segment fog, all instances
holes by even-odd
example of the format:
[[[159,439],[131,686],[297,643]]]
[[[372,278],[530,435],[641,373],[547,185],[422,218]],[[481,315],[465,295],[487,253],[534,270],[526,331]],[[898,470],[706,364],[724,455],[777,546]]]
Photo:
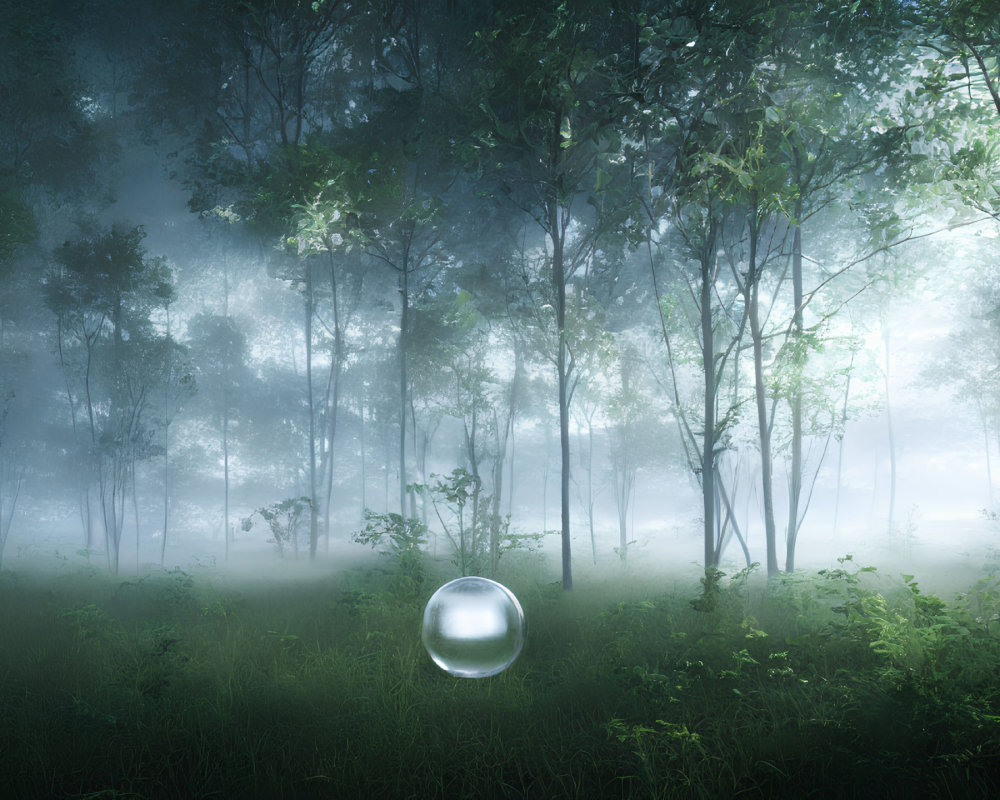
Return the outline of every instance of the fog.
[[[893,339],[892,395],[897,452],[896,529],[891,535],[887,527],[890,471],[885,410],[851,421],[845,429],[840,497],[837,505],[836,452],[830,449],[820,468],[798,547],[797,567],[810,571],[829,567],[845,554],[886,571],[917,572],[925,584],[944,591],[963,588],[993,568],[997,556],[998,524],[985,516],[990,500],[983,430],[969,406],[957,402],[949,383],[929,383],[923,369],[929,358],[943,358],[954,324],[947,311],[951,297],[923,297],[919,308],[898,315],[907,332]],[[338,524],[313,565],[306,555],[281,557],[262,531],[235,531],[227,559],[217,508],[201,494],[171,496],[175,520],[161,565],[159,509],[145,508],[137,543],[130,524],[122,543],[122,573],[183,569],[280,580],[326,574],[376,563],[370,548],[349,539],[361,525],[357,489],[334,513]],[[639,469],[629,521],[631,571],[651,577],[693,576],[702,568],[698,485],[683,470],[659,465]],[[68,486],[36,485],[25,476],[3,558],[5,568],[64,569],[67,564],[106,566],[103,546],[84,552],[78,511],[65,496],[72,490]],[[557,431],[540,432],[541,425],[556,426],[550,416],[524,433],[524,452],[512,465],[516,499],[511,507],[511,526],[523,531],[554,530],[559,520]],[[136,171],[145,179],[122,190],[136,219],[146,220],[150,252],[169,252],[170,243],[204,239],[199,222],[184,211],[183,197],[161,178]],[[620,574],[617,515],[607,484],[598,487],[594,507],[597,564],[593,562],[586,509],[577,489],[572,507],[574,559],[583,580],[602,582],[607,574]],[[763,557],[759,502],[752,488],[746,501],[748,543],[755,561]],[[262,492],[244,493],[234,484],[233,521],[275,497]],[[549,535],[539,553],[552,580],[559,579],[559,537]],[[439,470],[447,469],[449,455],[461,451],[461,439],[450,442],[438,435],[434,445]],[[720,565],[731,573],[744,566],[737,544],[729,545]],[[386,497],[386,480],[369,481],[368,493],[374,508]],[[259,294],[246,288],[241,293],[246,306],[238,311],[252,319]],[[447,559],[442,533],[431,524],[434,548],[442,559]],[[573,445],[582,449],[586,438],[579,431]],[[875,361],[883,356],[877,349],[865,355]],[[595,463],[608,458],[606,450],[595,455]],[[600,465],[601,479],[608,480],[607,467]],[[351,485],[350,466],[344,484]],[[165,195],[176,202],[164,206]],[[145,164],[155,174],[156,163]]]
[[[997,556],[989,457],[997,456],[991,357],[996,231],[991,202],[960,181],[927,178],[908,164],[974,147],[992,123],[988,108],[912,99],[912,75],[865,75],[866,55],[840,56],[840,80],[853,82],[835,116],[856,152],[826,156],[826,141],[801,140],[829,178],[815,197],[799,186],[801,224],[776,200],[751,227],[746,195],[705,207],[719,219],[713,242],[713,309],[698,304],[698,244],[707,234],[689,211],[703,201],[683,179],[673,125],[624,95],[610,118],[575,122],[618,130],[617,151],[598,136],[578,145],[564,125],[565,158],[537,170],[529,143],[503,140],[507,102],[494,84],[480,104],[495,116],[424,124],[420,147],[411,146],[407,126],[417,80],[395,60],[391,36],[374,56],[349,6],[302,17],[323,32],[299,66],[308,94],[287,105],[284,66],[261,53],[237,89],[240,35],[265,42],[275,29],[222,15],[203,59],[180,18],[142,3],[126,20],[86,5],[38,18],[75,44],[44,78],[70,98],[41,111],[11,95],[38,124],[6,133],[5,152],[27,154],[11,174],[11,204],[32,218],[29,234],[9,226],[4,275],[3,568],[97,566],[121,573],[203,568],[265,576],[301,568],[335,571],[377,556],[357,537],[367,513],[415,515],[427,528],[426,553],[463,571],[497,572],[497,540],[467,564],[455,552],[455,525],[502,526],[556,578],[575,568],[584,581],[621,568],[666,575],[704,569],[706,528],[715,525],[714,562],[732,572],[751,561],[764,564],[770,535],[784,568],[791,472],[801,474],[795,569],[820,570],[846,554],[884,569],[975,576]],[[121,246],[136,231],[127,270],[161,269],[156,297],[127,287],[128,322],[114,317],[101,294],[123,291],[112,273],[91,283],[94,251]],[[716,444],[710,467],[733,511],[717,496],[714,522],[704,521],[705,347],[714,347]],[[789,390],[786,354],[797,336],[789,264],[805,262],[806,383]],[[473,54],[422,55],[444,99],[471,90],[456,79],[468,58],[517,71],[485,45]],[[659,158],[640,202],[657,218],[643,229],[632,212],[610,213],[600,198],[625,186],[640,161]],[[771,77],[793,108],[827,130],[829,110],[808,105],[811,88],[789,67]],[[293,536],[277,542],[260,512],[297,497],[312,503]],[[142,327],[143,342],[178,348],[166,363],[140,353],[151,373],[136,383],[121,355]],[[956,120],[886,150],[886,137],[936,113]],[[793,467],[790,397],[804,397],[803,462]],[[557,173],[574,183],[552,209],[530,186]],[[764,487],[755,397],[766,410],[773,486]],[[712,90],[692,74],[690,87],[663,85],[659,95],[712,102]],[[439,41],[457,48],[447,15],[427,11]],[[472,148],[495,147],[493,167],[455,150],[462,135]],[[786,176],[768,189],[776,199],[794,182],[778,148],[771,156]],[[721,128],[739,158],[741,129],[732,121]],[[471,474],[459,503],[443,484]],[[714,319],[714,345],[698,332],[698,316]],[[984,97],[981,76],[968,74],[968,96]],[[659,136],[659,151],[637,147],[640,136]],[[760,356],[753,354],[752,325],[762,325]],[[41,141],[44,125],[74,133]],[[562,213],[557,237],[544,215]],[[357,68],[367,52],[377,74]],[[558,258],[563,296],[551,279]],[[752,251],[761,271],[750,284]],[[126,406],[137,417],[120,430]]]
[[[0,796],[46,798],[608,798],[999,797],[1000,708],[1000,33],[987,0],[861,0],[855,2],[636,0],[315,0],[0,0]]]

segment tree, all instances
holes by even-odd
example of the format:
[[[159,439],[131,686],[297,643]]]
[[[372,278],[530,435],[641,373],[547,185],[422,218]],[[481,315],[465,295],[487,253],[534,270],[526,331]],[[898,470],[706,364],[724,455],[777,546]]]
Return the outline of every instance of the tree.
[[[788,507],[785,570],[794,571],[796,542],[807,509],[804,440],[808,433],[804,420],[816,413],[806,408],[805,379],[809,357],[822,347],[822,335],[828,316],[808,309],[829,281],[822,273],[816,277],[817,287],[807,292],[805,282],[803,233],[809,223],[831,208],[856,180],[883,170],[896,151],[903,127],[887,123],[876,99],[897,93],[892,81],[905,64],[894,34],[900,27],[899,8],[887,3],[870,8],[794,10],[774,30],[775,69],[764,89],[765,118],[776,127],[768,159],[785,169],[789,182],[783,211],[791,226],[790,257],[791,318],[775,318],[773,329],[781,338],[775,357],[775,371],[784,371],[779,399],[787,403],[790,414]],[[831,428],[818,432],[829,440]],[[822,24],[822,34],[812,30]],[[849,252],[848,259],[861,255]]]
[[[159,381],[162,388],[161,399],[162,404],[159,422],[162,428],[163,475],[163,522],[160,551],[160,564],[163,568],[169,529],[169,514],[171,494],[170,467],[170,430],[175,417],[181,406],[196,393],[196,385],[188,349],[174,340],[171,329],[170,307],[175,298],[175,292],[172,285],[163,284],[160,291],[165,313],[165,333],[158,343],[163,352],[153,354],[153,363],[162,364],[162,374]]]
[[[162,376],[162,366],[153,357],[164,352],[151,325],[150,313],[170,296],[170,270],[162,259],[149,259],[142,244],[143,229],[117,227],[94,238],[68,242],[56,250],[55,258],[59,268],[46,279],[46,305],[56,315],[59,358],[66,380],[66,391],[72,424],[82,437],[78,442],[96,477],[98,508],[102,521],[109,567],[117,573],[127,494],[135,491],[135,462],[150,455],[150,407],[157,382]],[[90,547],[90,489],[84,486],[84,522]]]
[[[196,371],[199,393],[207,404],[219,434],[223,467],[223,521],[224,552],[228,559],[230,540],[230,465],[231,427],[238,408],[241,391],[245,390],[248,379],[246,371],[247,347],[246,337],[236,320],[231,317],[200,313],[188,323],[188,345],[191,350]]]
[[[791,416],[789,513],[785,567],[793,569],[796,538],[803,515],[803,395],[797,378],[820,326],[804,327],[804,308],[832,278],[824,275],[809,294],[803,284],[802,224],[828,205],[846,178],[876,166],[889,141],[896,141],[898,130],[886,136],[872,135],[875,125],[863,112],[875,106],[858,98],[886,87],[880,78],[861,78],[864,72],[876,74],[882,22],[869,7],[803,10],[796,2],[771,5],[733,3],[722,16],[694,14],[683,18],[649,16],[645,37],[643,92],[639,96],[639,131],[645,136],[661,134],[646,151],[663,162],[660,194],[647,189],[646,204],[652,227],[661,225],[657,206],[685,197],[670,185],[683,186],[686,175],[694,176],[696,190],[713,194],[688,214],[710,232],[706,261],[723,251],[729,268],[721,286],[710,287],[723,276],[705,270],[698,286],[705,385],[705,426],[699,468],[704,498],[706,562],[711,565],[712,509],[718,476],[709,462],[723,434],[707,435],[716,417],[713,400],[722,373],[713,365],[744,357],[742,347],[732,348],[738,336],[728,340],[718,357],[706,344],[712,339],[712,290],[717,292],[716,308],[725,309],[733,286],[740,297],[742,310],[720,314],[734,319],[737,336],[748,335],[760,459],[761,490],[769,575],[778,571],[773,432],[780,399],[788,402]],[[772,387],[776,363],[787,370],[787,397],[779,398]],[[709,237],[687,238],[690,251],[697,251]],[[793,289],[791,302],[780,301],[788,281]],[[815,76],[833,76],[830,85]]]
[[[995,444],[1000,444],[1000,284],[995,263],[978,268],[970,279],[972,283],[971,302],[962,304],[962,322],[950,335],[945,357],[929,360],[922,375],[930,385],[951,385],[956,401],[973,407],[982,430],[986,465],[987,512],[996,513],[993,473],[994,469],[991,454]]]
[[[452,541],[464,543],[464,507],[468,498],[470,516],[468,530],[476,544],[474,557],[462,555],[462,567],[495,576],[509,521],[500,510],[508,442],[514,413],[512,396],[519,378],[516,360],[510,370],[505,332],[490,312],[496,289],[495,278],[484,275],[480,265],[472,265],[469,271],[455,276],[458,282],[473,289],[476,294],[459,287],[454,295],[441,294],[418,311],[414,327],[415,394],[422,394],[437,413],[461,423],[462,464],[448,475],[450,490],[440,478],[432,487],[422,487],[432,502],[443,492],[455,495],[447,500],[452,506],[461,495],[459,521],[462,534]],[[464,544],[457,550],[465,554]]]
[[[308,312],[318,320],[327,337],[330,360],[323,398],[320,407],[325,425],[325,435],[319,439],[322,446],[320,472],[325,476],[324,533],[328,541],[334,476],[334,448],[340,404],[342,380],[347,354],[346,333],[362,289],[363,273],[353,276],[346,266],[357,261],[356,255],[344,253],[342,247],[344,240],[340,203],[321,189],[311,201],[298,207],[294,237],[288,240],[288,245],[297,248],[300,257],[319,256],[325,259],[328,313],[320,313],[315,306],[316,289],[311,264],[303,265],[307,273],[306,291]],[[311,354],[312,326],[311,318],[307,323],[307,377],[310,389],[310,417],[315,420],[314,402],[312,398]],[[311,423],[310,443],[311,475],[315,473],[315,425]],[[310,539],[310,557],[314,559],[316,550],[316,528],[311,524]],[[332,181],[324,188],[332,188]]]
[[[299,531],[301,527],[302,518],[308,510],[311,502],[309,497],[300,496],[285,499],[257,509],[251,517],[245,518],[241,521],[241,528],[248,532],[253,526],[253,516],[259,516],[267,525],[272,537],[269,541],[275,545],[280,557],[285,558],[286,548],[291,547],[294,559],[299,557]]]
[[[747,69],[743,27],[712,18],[710,11],[705,17],[679,18],[650,16],[641,31],[643,50],[638,97],[634,98],[632,122],[644,167],[644,180],[635,188],[643,207],[645,246],[666,357],[670,392],[688,464],[701,486],[704,564],[707,571],[716,568],[725,536],[715,507],[726,494],[718,475],[718,455],[726,448],[727,434],[743,401],[724,407],[723,383],[738,351],[746,328],[746,303],[737,303],[737,291],[719,267],[732,175],[720,153],[731,145],[728,131],[719,113],[733,86],[743,83]],[[697,407],[689,414],[684,393],[683,364],[697,359],[700,374]],[[693,347],[680,346],[681,331]]]
[[[193,4],[214,23],[221,34],[208,40],[214,62],[197,49],[205,43],[199,30],[178,36],[180,46],[192,56],[191,61],[210,74],[218,70],[216,95],[198,99],[216,118],[202,121],[204,127],[190,160],[195,166],[187,178],[192,189],[191,204],[200,211],[243,222],[271,243],[291,235],[295,227],[296,206],[306,202],[325,173],[327,150],[308,144],[330,126],[335,97],[328,90],[338,72],[352,62],[342,40],[355,9],[350,3],[334,0],[312,3],[295,0],[251,0],[236,5],[208,0]],[[306,394],[309,415],[307,436],[310,509],[310,554],[315,557],[318,540],[318,446],[327,455],[335,427],[335,414],[326,413],[331,437],[319,443],[319,411],[313,377],[314,326],[317,312],[313,260],[295,259],[290,273],[288,259],[273,258],[278,276],[301,286],[303,296]],[[171,60],[157,82],[172,100],[185,92],[182,86],[171,81],[178,69],[188,69],[186,61]],[[191,121],[171,105],[172,115],[190,125]],[[330,410],[329,392],[322,410]],[[332,491],[332,477],[328,483],[327,497]]]
[[[185,8],[178,4],[152,9],[150,14],[161,19],[162,33],[148,44],[158,55],[158,69],[145,76],[136,90],[152,119],[163,119],[163,126],[184,132],[182,145],[191,156],[185,176],[192,191],[192,206],[199,210],[234,206],[238,211],[266,180],[276,153],[297,148],[311,134],[328,127],[339,99],[333,88],[340,85],[341,74],[350,76],[351,51],[343,44],[357,6],[340,0],[311,3],[300,0],[249,0],[236,4],[214,0],[190,0]],[[206,25],[187,25],[189,18],[204,18]],[[200,78],[192,86],[191,73]]]
[[[19,247],[34,240],[40,232],[35,208],[47,190],[67,196],[89,178],[88,190],[93,190],[97,176],[88,173],[97,153],[94,131],[79,99],[80,86],[73,76],[66,41],[72,25],[49,3],[24,4],[13,0],[3,0],[0,4],[0,16],[6,21],[0,33],[0,267],[4,267]]]
[[[618,524],[618,556],[623,561],[627,561],[630,538],[628,521],[635,497],[637,474],[640,467],[651,455],[658,441],[655,431],[658,423],[648,396],[640,384],[643,377],[639,355],[631,344],[621,337],[616,348],[615,377],[604,411],[610,423],[610,453],[612,480]]]
[[[0,564],[2,564],[3,553],[10,531],[24,473],[24,469],[17,457],[11,455],[12,443],[8,434],[7,421],[10,404],[14,395],[11,390],[4,399],[2,408],[0,408]]]
[[[567,4],[548,2],[498,11],[487,29],[476,37],[484,60],[482,98],[477,104],[486,114],[474,153],[482,174],[489,174],[499,193],[507,197],[537,225],[544,238],[544,270],[549,286],[548,305],[552,310],[555,343],[550,355],[556,373],[560,431],[562,588],[572,589],[570,509],[570,408],[577,367],[567,336],[567,288],[594,256],[602,236],[612,229],[625,204],[606,195],[615,184],[611,179],[613,155],[619,151],[618,133],[613,123],[616,108],[605,100],[616,96],[621,78],[613,53],[622,41],[632,42],[632,24],[626,15],[601,3]]]
[[[400,103],[402,116],[382,112],[372,123],[374,129],[361,132],[348,146],[349,158],[342,177],[344,197],[350,200],[343,213],[349,225],[345,242],[347,248],[360,248],[371,259],[387,267],[396,278],[399,327],[396,351],[397,377],[399,501],[401,514],[407,515],[407,420],[410,411],[411,381],[409,365],[415,303],[431,292],[435,282],[454,260],[445,243],[451,221],[444,199],[444,190],[454,169],[435,147],[436,133],[428,120],[432,109]],[[398,128],[400,119],[424,121],[426,127],[409,122],[407,133]],[[411,515],[416,500],[411,499]]]
[[[952,88],[985,90],[987,102],[992,106],[991,112],[1000,115],[1000,78],[995,73],[995,61],[1000,51],[1000,27],[993,4],[986,0],[921,0],[909,6],[910,18],[929,39],[926,43],[943,57],[931,63],[931,72],[924,88],[936,97]],[[961,66],[960,74],[951,71],[951,66]],[[964,79],[962,86],[954,87],[954,81]]]

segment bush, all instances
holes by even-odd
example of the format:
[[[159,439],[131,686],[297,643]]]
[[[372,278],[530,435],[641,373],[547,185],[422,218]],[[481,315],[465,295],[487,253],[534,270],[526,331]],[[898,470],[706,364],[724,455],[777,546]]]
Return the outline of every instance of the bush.
[[[47,576],[0,574],[0,750],[5,757],[4,793],[18,797],[279,798],[380,797],[466,798],[973,797],[999,796],[996,753],[1000,751],[999,584],[990,578],[949,602],[921,591],[911,576],[893,580],[845,559],[838,569],[770,581],[750,570],[665,594],[635,580],[570,593],[524,580],[518,591],[529,625],[522,656],[505,673],[478,681],[450,678],[434,665],[419,643],[420,607],[407,581],[386,592],[372,573],[345,593],[344,577],[303,585],[281,583],[242,590],[219,588],[203,575],[171,574],[122,583],[101,574],[65,574],[55,583]],[[423,531],[411,521],[373,514],[359,536],[398,560],[391,575],[418,580]]]

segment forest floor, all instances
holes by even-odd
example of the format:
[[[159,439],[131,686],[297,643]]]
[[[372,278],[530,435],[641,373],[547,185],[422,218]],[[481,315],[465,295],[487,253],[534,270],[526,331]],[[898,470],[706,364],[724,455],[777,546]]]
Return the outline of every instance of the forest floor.
[[[621,569],[601,582],[589,574],[568,594],[529,561],[510,565],[505,583],[519,596],[527,622],[527,642],[519,660],[497,677],[456,679],[437,668],[422,647],[419,631],[423,605],[446,576],[431,563],[396,569],[386,560],[328,575],[302,573],[298,580],[237,580],[199,569],[117,579],[96,570],[0,571],[0,796],[23,798],[614,798],[979,798],[1000,795],[1000,580],[989,574],[947,599],[924,592],[910,576],[890,576],[845,558],[834,568],[767,580],[755,570],[726,576],[658,580]]]

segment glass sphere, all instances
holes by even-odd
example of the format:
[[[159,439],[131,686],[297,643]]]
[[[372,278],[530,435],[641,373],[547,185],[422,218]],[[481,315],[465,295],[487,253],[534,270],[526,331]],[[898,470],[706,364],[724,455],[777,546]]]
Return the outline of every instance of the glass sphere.
[[[485,578],[469,576],[453,580],[439,588],[429,600],[423,615],[422,641],[434,662],[445,671],[457,677],[480,678],[498,674],[512,664],[521,651],[524,640],[524,616],[519,602],[511,591],[497,582]]]

